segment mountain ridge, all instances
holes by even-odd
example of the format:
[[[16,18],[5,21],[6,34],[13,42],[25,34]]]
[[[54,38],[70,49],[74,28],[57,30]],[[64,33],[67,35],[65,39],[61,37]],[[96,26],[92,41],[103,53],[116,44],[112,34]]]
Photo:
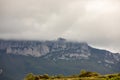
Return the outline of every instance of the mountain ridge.
[[[0,40],[0,49],[6,49],[6,53],[15,53],[19,54],[20,52],[20,49],[17,53],[17,47],[22,49],[21,50],[22,51],[24,51],[21,53],[26,53],[27,51],[27,54],[37,57],[38,57],[42,56],[40,55],[40,51],[34,49],[34,47],[38,47],[40,49],[41,48],[42,50],[42,48],[46,50],[43,50],[44,54],[49,53],[49,47],[47,46],[50,46],[49,42],[52,44],[52,43],[56,43],[52,45],[56,45],[60,46],[58,45],[63,45],[63,47],[67,46],[63,44],[69,43],[78,44],[83,44],[89,46],[86,42],[82,42],[68,41],[66,39],[62,38],[58,38],[57,40],[47,41],[48,40],[44,41],[40,41],[28,40]],[[101,50],[105,50],[103,49],[98,49]],[[12,51],[12,49],[14,50],[16,51]],[[35,54],[36,52],[36,55],[33,55]],[[106,51],[108,51],[107,49]],[[31,55],[30,53],[31,51]],[[34,54],[32,54],[33,52]],[[28,48],[30,49],[27,49]]]
[[[2,79],[3,80],[21,80],[25,75],[26,74],[31,72],[35,74],[42,74],[47,73],[51,75],[62,74],[67,75],[79,73],[80,70],[84,69],[90,71],[94,71],[98,72],[102,74],[113,73],[120,72],[120,54],[115,54],[109,51],[100,49],[94,48],[90,46],[85,42],[77,42],[67,41],[66,39],[60,38],[58,40],[48,41],[32,41],[28,40],[26,41],[8,40],[0,40],[0,72],[1,70],[0,76]]]

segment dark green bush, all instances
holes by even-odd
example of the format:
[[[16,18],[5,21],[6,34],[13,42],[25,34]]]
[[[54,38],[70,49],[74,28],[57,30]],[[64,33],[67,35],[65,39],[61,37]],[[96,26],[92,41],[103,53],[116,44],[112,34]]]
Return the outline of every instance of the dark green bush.
[[[43,78],[48,79],[49,79],[49,75],[47,74],[45,74],[44,73]]]
[[[29,73],[25,78],[24,80],[35,80],[35,76],[31,73]]]
[[[82,73],[78,76],[81,77],[95,77],[99,76],[99,74],[95,72],[86,72]]]
[[[57,78],[63,78],[65,76],[61,74],[60,74],[55,77]]]

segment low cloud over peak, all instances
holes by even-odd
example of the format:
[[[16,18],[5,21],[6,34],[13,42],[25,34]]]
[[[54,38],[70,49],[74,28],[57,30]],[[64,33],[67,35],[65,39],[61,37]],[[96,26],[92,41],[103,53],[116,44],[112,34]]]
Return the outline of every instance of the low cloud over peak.
[[[9,39],[21,39],[40,40],[44,40],[49,39],[47,40],[55,39],[58,37],[63,37],[67,39],[81,41],[87,41],[89,44],[104,48],[109,49],[113,51],[119,52],[120,38],[120,22],[119,24],[120,18],[120,9],[119,11],[120,5],[120,1],[118,0],[59,0],[11,0],[1,0],[0,3],[0,38]]]

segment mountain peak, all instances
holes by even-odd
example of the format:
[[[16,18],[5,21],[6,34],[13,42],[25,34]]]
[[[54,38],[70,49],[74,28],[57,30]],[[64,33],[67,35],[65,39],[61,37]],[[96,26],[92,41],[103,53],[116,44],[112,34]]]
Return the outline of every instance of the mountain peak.
[[[106,50],[97,49],[90,46],[85,42],[70,41],[63,38],[59,38],[55,41],[24,41],[6,40],[0,40],[0,80],[15,80],[23,80],[15,78],[15,76],[19,75],[21,76],[25,75],[25,72],[29,72],[38,73],[40,74],[47,73],[53,75],[60,74],[64,74],[69,75],[80,71],[81,69],[85,69],[89,71],[95,71],[99,72],[103,74],[107,73],[111,73],[120,72],[120,54],[114,54]],[[10,78],[10,79],[1,79],[1,76],[6,77],[10,76]],[[8,75],[12,72],[13,75]],[[18,72],[14,71],[17,70],[18,70]],[[11,76],[14,78],[12,79],[11,78]],[[14,65],[16,66],[13,66]],[[6,71],[7,70],[9,71]],[[40,73],[39,72],[40,70]]]
[[[64,42],[67,40],[65,38],[61,38],[61,37],[57,39],[57,41]]]

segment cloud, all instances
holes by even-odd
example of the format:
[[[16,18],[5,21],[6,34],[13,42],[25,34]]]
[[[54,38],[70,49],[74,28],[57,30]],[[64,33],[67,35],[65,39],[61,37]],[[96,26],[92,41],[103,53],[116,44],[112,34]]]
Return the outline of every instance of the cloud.
[[[59,37],[63,37],[67,39],[81,41],[85,41],[92,45],[99,47],[101,47],[112,50],[113,51],[120,51],[119,49],[120,41],[120,22],[119,24],[120,18],[120,11],[119,9],[120,5],[120,1],[118,0],[99,0],[101,1],[95,0],[0,0],[0,38],[9,39],[19,39],[44,40],[49,39],[47,40],[55,39]]]

